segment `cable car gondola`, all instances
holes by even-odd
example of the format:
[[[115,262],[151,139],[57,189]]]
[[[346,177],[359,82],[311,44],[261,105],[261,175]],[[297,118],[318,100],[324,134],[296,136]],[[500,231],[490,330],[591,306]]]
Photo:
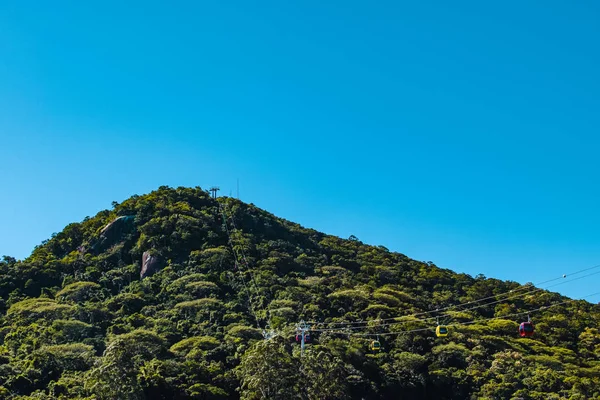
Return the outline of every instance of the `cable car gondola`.
[[[442,325],[438,325],[436,328],[436,336],[439,337],[444,337],[448,335],[448,329],[447,327]]]
[[[370,349],[373,351],[379,351],[381,349],[381,345],[379,341],[377,340],[372,340],[370,344]]]
[[[311,337],[309,332],[307,332],[304,337],[304,342],[306,343],[310,343],[311,341]],[[301,343],[302,341],[302,334],[299,333],[295,335],[295,339],[297,343]]]
[[[532,322],[528,321],[529,322],[522,322],[519,327],[519,333],[521,337],[529,337],[533,336],[534,332],[534,326]]]
[[[533,336],[534,332],[534,327],[533,322],[532,324],[529,314],[528,317],[527,322],[522,322],[519,327],[519,335],[522,337],[529,337]]]
[[[439,320],[439,315],[437,318],[436,337],[444,337],[448,335],[448,328],[444,325],[440,325]]]

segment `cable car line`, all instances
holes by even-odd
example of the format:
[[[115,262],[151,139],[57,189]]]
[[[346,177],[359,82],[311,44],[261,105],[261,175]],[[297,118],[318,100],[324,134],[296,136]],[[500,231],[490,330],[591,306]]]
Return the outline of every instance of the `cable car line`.
[[[591,276],[595,275],[600,274],[600,271],[596,271],[598,272],[591,273],[577,278],[562,282],[552,285],[548,286],[547,288],[563,285],[562,284],[568,283],[581,279]]]
[[[250,286],[252,286],[254,290],[255,299],[260,299],[260,291],[254,273],[253,273],[243,248],[243,244],[239,246],[239,254],[241,254],[241,264],[244,264],[245,269],[250,276],[251,285],[247,284],[245,279],[243,276],[244,271],[240,270],[238,261],[240,257],[233,244],[232,238],[232,234],[227,225],[228,221],[231,221],[233,231],[243,238],[243,232],[237,228],[232,214],[227,214],[225,211],[226,205],[222,206],[219,202],[219,209],[221,210],[223,217],[223,221],[228,237],[230,246],[234,254],[236,259],[235,263],[238,268],[248,295],[248,301],[253,315],[256,320],[257,326],[262,332],[263,337],[268,340],[277,335],[277,333],[270,327],[269,312],[266,313],[266,321],[264,329],[261,327],[257,313],[252,302]],[[265,311],[265,309],[259,305],[260,311]]]
[[[516,299],[537,292],[547,290],[546,288],[536,288],[534,290],[498,300],[465,309],[457,310],[461,312],[470,311],[480,308]],[[365,323],[368,323],[394,320],[397,322],[392,322],[376,325],[379,326],[388,326],[397,325],[406,322],[398,320],[413,318],[419,315],[430,314],[439,310],[434,310],[432,311],[409,315],[400,316],[383,319],[366,321]],[[321,332],[334,331],[342,329],[347,330],[356,330],[372,328],[372,326],[366,325],[360,326],[346,326],[331,328],[313,329],[314,331]],[[426,318],[420,318],[415,321],[406,321],[409,322],[426,321],[435,319],[446,316],[452,318],[452,314],[440,314],[442,315]],[[550,286],[557,286],[561,284],[568,283],[593,275],[599,274],[600,271],[592,273],[564,282]],[[457,305],[453,307],[458,307],[463,305]]]
[[[472,307],[467,309],[457,310],[462,312],[474,310],[480,308],[518,298],[526,295],[530,295],[535,292],[547,290],[543,288],[536,288],[535,290],[510,297]],[[333,331],[341,329],[351,330],[372,328],[372,326],[364,325],[360,326],[334,328],[314,329],[314,331],[324,332],[329,331]],[[557,286],[561,284],[567,283],[600,273],[599,271],[565,282],[563,282],[550,286]],[[427,318],[421,318],[414,321],[406,321],[409,322],[425,321],[437,319],[439,317],[431,317]],[[397,325],[406,322],[393,322],[377,325],[380,326],[388,326]],[[406,315],[404,316],[393,317],[396,321],[400,319],[405,319],[416,316],[414,315]],[[440,317],[447,316],[452,318],[452,314],[441,314]],[[378,320],[371,320],[366,322],[376,321]],[[435,312],[436,311],[432,311],[428,313]]]
[[[595,269],[600,267],[600,264],[584,269],[568,274],[564,274],[560,277],[555,278],[534,284],[526,284],[520,288],[501,293],[472,301],[425,312],[415,313],[410,316],[416,316],[428,314],[435,312],[444,311],[453,308],[476,303],[500,296],[524,290],[528,289],[532,286],[538,286],[547,283],[566,278],[566,276],[575,275],[590,270]],[[334,322],[328,323],[322,322],[320,323],[331,325],[343,325],[364,324],[373,321],[383,321],[395,319],[398,317],[390,317],[390,318],[370,320],[366,321],[342,322]],[[555,285],[548,286],[547,288],[553,287],[565,283],[569,282],[589,276],[593,275],[596,273],[592,274]],[[312,323],[317,323],[319,322],[312,321]]]
[[[243,247],[240,247],[240,252],[242,256],[242,259],[250,275],[250,277],[254,286],[257,297],[259,297],[260,293],[258,289],[258,285],[257,285],[255,277],[250,268],[249,263],[243,250]],[[241,231],[237,229],[234,218],[230,214],[229,218],[231,221],[234,231],[240,232],[241,235]]]
[[[572,299],[552,304],[548,306],[543,306],[536,309],[494,317],[478,319],[470,321],[445,325],[445,326],[450,327],[464,326],[493,320],[522,315],[544,310],[571,302],[577,301],[600,294],[600,291],[595,293],[589,294],[579,299]],[[328,333],[337,334],[372,337],[373,336],[387,336],[392,335],[413,333],[417,332],[430,331],[435,328],[429,327],[425,328],[420,328],[409,330],[402,330],[394,332],[374,333],[350,333],[342,331],[336,332],[330,332]],[[418,320],[413,322],[419,322]]]
[[[251,269],[245,253],[242,246],[240,246],[240,251],[242,258],[242,260],[250,276],[251,281],[253,285],[256,297],[260,299],[260,291],[254,274]],[[266,315],[267,321],[264,329],[262,329],[263,336],[267,339],[272,337],[276,334],[270,327],[270,321],[268,318],[268,312]],[[229,218],[233,227],[234,231],[239,232],[240,236],[242,236],[242,231],[237,228],[233,215],[229,214]],[[265,310],[261,306],[261,310]]]
[[[255,319],[258,328],[261,329],[260,322],[255,310],[250,294],[250,290],[243,275],[243,271],[239,268],[238,261],[239,257],[237,252],[232,242],[231,235],[229,229],[227,225],[227,218],[225,210],[219,202],[219,210],[221,211],[223,218],[223,225],[226,231],[228,238],[228,242],[236,259],[235,262],[236,269],[240,272],[240,276],[246,291],[251,313]]]
[[[559,277],[550,279],[545,281],[534,284],[526,284],[518,289],[514,289],[501,293],[476,300],[471,301],[464,303],[449,306],[442,308],[407,315],[387,318],[362,321],[344,322],[322,322],[310,321],[314,324],[333,325],[342,325],[340,326],[351,325],[366,324],[370,322],[376,322],[396,320],[397,318],[413,317],[424,315],[447,310],[471,304],[475,304],[487,300],[501,296],[530,289],[532,287],[559,280],[566,278],[567,276],[576,275],[580,273],[595,269],[600,268],[600,264],[587,268],[567,274],[564,274]],[[577,280],[600,273],[600,271],[594,273],[546,287],[547,288],[536,288],[532,291],[536,292]],[[516,297],[512,297],[501,300],[503,301],[511,299]],[[472,309],[458,310],[461,311],[467,311]]]

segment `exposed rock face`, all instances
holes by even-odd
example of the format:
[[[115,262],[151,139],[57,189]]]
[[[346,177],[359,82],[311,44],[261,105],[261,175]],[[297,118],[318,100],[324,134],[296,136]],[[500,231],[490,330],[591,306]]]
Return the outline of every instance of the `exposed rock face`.
[[[91,248],[96,252],[101,252],[107,249],[121,240],[124,234],[130,232],[133,227],[134,216],[120,216],[105,226],[101,231],[98,239]]]
[[[145,251],[142,256],[142,266],[140,274],[140,278],[142,279],[155,273],[160,269],[160,264],[158,256],[151,255],[148,251]]]
[[[131,228],[134,216],[120,216],[104,227],[100,233],[102,237],[103,236],[110,238],[115,236],[119,236],[125,232],[129,228]]]

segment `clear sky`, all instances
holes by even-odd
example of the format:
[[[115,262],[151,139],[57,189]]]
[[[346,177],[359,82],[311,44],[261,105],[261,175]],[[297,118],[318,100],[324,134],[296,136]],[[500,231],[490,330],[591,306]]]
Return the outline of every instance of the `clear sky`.
[[[2,2],[0,9],[0,253],[25,258],[34,246],[71,222],[78,221],[132,195],[146,193],[160,186],[220,186],[223,194],[235,193],[239,177],[241,199],[308,227],[344,237],[353,234],[366,243],[375,244],[457,271],[525,282],[538,282],[600,263],[599,162],[600,134],[600,3],[596,1],[458,2],[436,1],[303,1],[223,2],[106,1]],[[600,274],[554,289],[575,298],[598,290]]]

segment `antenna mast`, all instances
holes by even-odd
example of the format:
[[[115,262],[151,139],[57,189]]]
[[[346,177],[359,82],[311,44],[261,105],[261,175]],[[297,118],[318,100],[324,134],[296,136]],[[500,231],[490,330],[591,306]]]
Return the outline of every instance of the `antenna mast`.
[[[217,193],[220,189],[220,188],[215,186],[210,188],[210,192],[212,193],[212,198],[216,199],[217,197]]]

